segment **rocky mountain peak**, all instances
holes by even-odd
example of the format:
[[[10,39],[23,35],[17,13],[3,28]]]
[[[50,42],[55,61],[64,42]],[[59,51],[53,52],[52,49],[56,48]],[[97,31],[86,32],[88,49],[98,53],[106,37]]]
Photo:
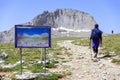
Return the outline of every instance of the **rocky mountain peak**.
[[[78,29],[82,30],[80,29],[91,29],[96,22],[94,20],[92,16],[87,13],[77,10],[69,9],[57,9],[54,11],[50,11],[52,12],[45,11],[41,14],[35,17],[31,22],[31,24],[36,25],[51,25],[53,29],[54,28],[63,27],[65,28],[78,30]]]
[[[25,21],[28,22],[24,24],[35,25],[40,26],[38,25],[42,26],[41,25],[45,26],[47,25],[51,26],[52,30],[52,37],[69,36],[79,37],[82,36],[88,36],[90,31],[94,26],[95,22],[96,23],[93,17],[89,14],[82,11],[71,9],[57,9],[55,10],[50,12],[48,11],[44,11],[43,13],[38,15],[29,22]],[[0,42],[13,42],[14,40],[14,26],[11,30],[3,32],[0,33]]]

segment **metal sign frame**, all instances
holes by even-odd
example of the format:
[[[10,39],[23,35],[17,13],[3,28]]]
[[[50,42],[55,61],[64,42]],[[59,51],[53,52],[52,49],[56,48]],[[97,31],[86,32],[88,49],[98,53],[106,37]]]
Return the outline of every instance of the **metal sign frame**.
[[[49,26],[40,26],[26,25],[15,25],[15,48],[47,48],[51,47],[51,27]]]

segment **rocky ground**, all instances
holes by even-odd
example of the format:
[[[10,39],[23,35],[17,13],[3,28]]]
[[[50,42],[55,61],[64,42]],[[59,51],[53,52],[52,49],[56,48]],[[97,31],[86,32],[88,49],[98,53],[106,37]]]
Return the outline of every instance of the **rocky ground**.
[[[99,56],[100,59],[97,61],[95,61],[91,60],[91,52],[89,48],[90,47],[84,46],[80,46],[72,44],[70,40],[65,40],[67,41],[62,41],[58,42],[58,46],[59,44],[62,48],[63,47],[67,48],[68,51],[74,55],[69,56],[71,57],[70,58],[66,57],[66,59],[64,55],[61,57],[63,57],[69,62],[59,64],[57,68],[55,69],[50,70],[54,72],[59,71],[67,71],[71,72],[71,75],[65,77],[59,80],[120,80],[120,66],[116,65],[112,63],[111,64],[111,59],[109,57],[105,58],[100,58],[101,57],[103,57],[103,55],[97,55]]]

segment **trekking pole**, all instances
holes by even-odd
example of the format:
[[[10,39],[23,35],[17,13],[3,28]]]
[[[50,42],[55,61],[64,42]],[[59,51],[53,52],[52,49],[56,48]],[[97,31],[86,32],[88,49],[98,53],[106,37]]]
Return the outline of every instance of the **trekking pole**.
[[[101,49],[103,46],[104,45],[100,44],[99,51],[100,54],[102,51]]]
[[[90,44],[90,48],[91,60],[92,58],[92,51],[91,40],[90,41],[89,46]]]

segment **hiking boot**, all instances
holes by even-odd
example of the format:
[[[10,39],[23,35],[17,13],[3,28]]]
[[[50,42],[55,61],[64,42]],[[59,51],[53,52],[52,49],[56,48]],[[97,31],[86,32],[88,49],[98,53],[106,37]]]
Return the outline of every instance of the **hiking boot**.
[[[95,53],[94,58],[97,58],[97,53]]]

